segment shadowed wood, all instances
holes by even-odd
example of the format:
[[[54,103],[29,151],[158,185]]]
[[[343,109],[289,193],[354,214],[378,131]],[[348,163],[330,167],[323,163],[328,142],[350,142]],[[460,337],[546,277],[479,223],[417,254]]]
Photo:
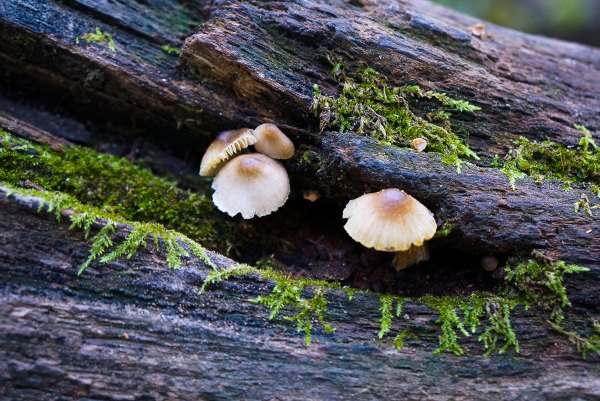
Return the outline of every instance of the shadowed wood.
[[[424,1],[264,1],[68,0],[58,1],[18,0],[0,2],[0,125],[18,134],[60,145],[57,135],[82,144],[105,140],[106,131],[126,144],[142,137],[171,150],[181,163],[196,170],[202,153],[218,131],[275,122],[296,143],[297,155],[285,164],[295,182],[306,182],[340,207],[360,194],[394,186],[406,190],[434,212],[439,223],[452,222],[457,228],[436,245],[471,253],[512,253],[540,248],[547,255],[592,267],[591,272],[567,279],[572,304],[568,318],[576,327],[599,315],[600,295],[600,217],[572,211],[586,185],[565,192],[559,183],[521,180],[513,192],[501,172],[480,166],[464,167],[461,175],[433,154],[388,147],[352,133],[318,132],[318,120],[309,112],[314,83],[327,95],[340,92],[327,57],[338,56],[352,67],[369,66],[382,71],[395,86],[411,82],[481,106],[481,111],[451,117],[469,133],[468,144],[485,160],[504,153],[520,134],[534,141],[549,138],[563,145],[577,145],[581,133],[573,128],[574,124],[586,125],[600,142],[600,49],[524,34],[485,23],[485,40],[468,34],[477,20]],[[195,294],[208,270],[197,260],[188,260],[180,271],[168,270],[161,255],[145,250],[131,260],[93,266],[82,278],[74,275],[90,249],[82,235],[35,211],[36,200],[17,197],[6,199],[2,190],[0,210],[0,395],[12,400],[76,398],[97,399],[286,399],[348,399],[467,400],[594,399],[600,397],[597,359],[584,360],[545,324],[547,312],[515,310],[513,325],[523,348],[520,354],[457,357],[430,353],[437,347],[439,331],[433,312],[410,302],[405,309],[408,319],[396,319],[393,330],[410,327],[420,338],[407,340],[405,350],[395,351],[389,338],[377,341],[379,301],[375,295],[360,294],[350,303],[342,293],[331,293],[329,318],[337,331],[332,336],[316,331],[310,348],[290,323],[280,317],[268,322],[268,312],[247,300],[265,292],[272,286],[256,276],[220,284],[201,297]],[[117,52],[97,44],[75,43],[75,39],[98,28],[114,36]],[[462,341],[468,353],[480,355],[483,350],[475,335]],[[165,45],[183,48],[179,58],[160,49]],[[211,253],[221,267],[235,262]],[[302,158],[308,150],[316,155],[306,164]]]
[[[330,308],[326,316],[337,331],[329,336],[316,329],[311,347],[305,346],[303,336],[281,317],[268,321],[268,311],[248,300],[264,293],[272,286],[255,276],[211,286],[202,297],[196,293],[209,269],[196,259],[186,261],[180,270],[169,270],[161,254],[143,249],[134,259],[91,266],[81,277],[75,275],[91,246],[78,231],[69,231],[66,223],[57,223],[51,215],[37,212],[36,198],[16,196],[7,199],[3,188],[0,197],[0,327],[0,396],[12,400],[56,399],[60,396],[93,399],[205,399],[298,400],[397,399],[398,395],[408,400],[487,400],[491,398],[509,400],[595,398],[600,396],[597,357],[585,362],[564,339],[549,331],[542,314],[516,309],[512,323],[521,343],[521,354],[456,357],[448,354],[434,355],[439,333],[434,314],[422,305],[407,303],[403,312],[406,316],[395,321],[392,333],[410,327],[420,339],[408,339],[404,350],[394,350],[390,337],[377,341],[379,300],[376,294],[359,294],[350,302],[344,294],[335,291],[328,294]],[[593,293],[600,283],[600,269],[569,279],[568,286],[579,294]],[[586,319],[598,301],[576,297],[568,319],[576,324]],[[468,354],[482,352],[474,336],[461,340]],[[210,252],[210,256],[222,268],[235,262]],[[120,226],[118,238],[132,229]]]

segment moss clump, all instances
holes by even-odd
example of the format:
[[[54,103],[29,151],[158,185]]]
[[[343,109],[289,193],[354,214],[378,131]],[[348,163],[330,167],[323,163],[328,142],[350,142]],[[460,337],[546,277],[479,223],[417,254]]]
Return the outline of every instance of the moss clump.
[[[600,207],[600,205],[596,204],[598,205],[591,206],[590,201],[586,194],[582,193],[577,201],[573,204],[575,213],[579,213],[580,210],[583,211],[591,217],[593,216],[593,214],[592,209],[596,209]]]
[[[584,133],[577,148],[567,148],[549,140],[540,143],[521,137],[514,143],[515,147],[509,152],[504,159],[502,170],[509,178],[509,183],[514,189],[516,180],[523,178],[527,175],[532,177],[538,183],[546,179],[561,181],[569,189],[574,182],[592,183],[596,189],[600,183],[600,150],[594,141],[589,130],[581,126],[575,126]],[[600,196],[600,191],[595,192]]]
[[[95,32],[86,34],[81,36],[77,36],[75,40],[78,45],[80,40],[84,40],[87,44],[92,43],[97,43],[103,46],[107,46],[111,51],[115,52],[116,48],[114,40],[111,34],[104,32],[102,32],[100,28],[96,27]]]
[[[482,343],[485,350],[484,355],[488,356],[495,352],[502,353],[512,349],[519,353],[520,345],[511,323],[511,312],[518,307],[528,309],[534,304],[551,310],[550,322],[560,328],[564,319],[562,309],[570,305],[564,284],[564,275],[584,272],[589,270],[579,266],[550,261],[541,262],[531,259],[517,264],[513,267],[508,266],[505,286],[497,293],[475,292],[467,296],[436,296],[428,295],[415,298],[380,294],[380,319],[377,337],[382,338],[392,331],[393,319],[401,315],[403,307],[407,302],[425,304],[439,315],[436,321],[440,327],[439,345],[433,352],[437,354],[448,351],[461,356],[465,352],[459,343],[461,337],[467,337],[478,332],[478,341]],[[306,342],[310,344],[310,337],[313,326],[311,319],[320,323],[328,334],[335,330],[325,319],[327,305],[326,292],[333,289],[346,291],[352,300],[353,291],[336,283],[330,283],[318,280],[297,279],[271,269],[239,265],[229,269],[217,270],[209,273],[201,289],[203,293],[208,286],[233,277],[256,274],[266,279],[275,280],[275,285],[269,295],[252,300],[271,309],[271,319],[287,309],[286,319],[295,322],[299,331],[304,331]],[[402,348],[407,337],[417,337],[410,328],[404,328],[395,335],[394,344],[397,348]],[[595,337],[591,337],[587,343],[578,347],[588,351],[600,352]],[[307,291],[306,287],[311,287],[313,291]],[[582,344],[583,338],[577,337]]]
[[[435,234],[435,238],[442,238],[446,237],[451,234],[454,230],[455,228],[455,224],[449,221],[444,221],[444,222],[441,227],[437,231]]]
[[[321,131],[327,127],[337,129],[342,132],[350,130],[363,135],[370,135],[386,143],[398,146],[410,147],[410,142],[416,138],[423,138],[428,142],[426,150],[441,153],[444,163],[456,166],[458,170],[464,160],[478,159],[477,155],[453,132],[450,123],[450,111],[473,112],[480,108],[465,101],[454,99],[445,94],[433,91],[424,91],[417,85],[407,85],[399,87],[390,86],[386,78],[372,68],[361,69],[351,76],[344,73],[338,63],[334,69],[334,74],[339,77],[342,88],[339,97],[326,96],[320,93],[319,87],[315,84],[313,92],[313,111],[321,118]],[[420,117],[412,109],[409,101],[418,99],[436,102],[443,107]]]
[[[252,302],[268,307],[271,311],[269,318],[272,319],[279,315],[283,314],[284,319],[294,322],[299,332],[304,332],[306,345],[311,344],[311,334],[314,327],[313,321],[318,322],[323,328],[326,333],[332,333],[336,330],[324,319],[328,303],[325,295],[327,290],[337,289],[345,292],[351,300],[354,292],[351,288],[320,280],[314,280],[303,278],[293,279],[287,275],[269,268],[261,269],[247,265],[239,264],[227,269],[212,271],[206,278],[200,290],[202,294],[209,285],[234,277],[256,274],[266,279],[275,280],[275,285],[269,295],[253,298]],[[311,287],[313,291],[308,291],[306,287]]]
[[[394,315],[392,311],[393,307],[393,302],[396,301],[396,305],[395,316],[398,317],[401,315],[403,307],[404,302],[407,298],[388,295],[380,295],[380,302],[381,305],[380,310],[380,329],[377,335],[380,339],[384,337],[391,329],[391,326]]]
[[[563,308],[571,306],[564,283],[564,276],[568,274],[580,273],[589,271],[589,269],[581,266],[566,263],[562,261],[553,261],[547,260],[541,261],[530,259],[512,266],[507,263],[506,270],[506,281],[513,284],[513,288],[527,297],[528,303],[540,305],[551,310],[551,320],[559,324],[563,323],[564,317]]]
[[[592,352],[599,356],[600,356],[600,322],[592,319],[591,325],[593,334],[586,338],[575,332],[566,330],[561,326],[549,320],[548,323],[552,329],[566,337],[570,343],[574,345],[581,354],[584,359],[585,359],[588,353]]]
[[[162,50],[166,53],[171,55],[175,55],[179,56],[180,54],[180,49],[176,47],[174,47],[170,45],[164,45],[162,46],[161,47],[161,51]]]
[[[56,153],[47,147],[14,137],[0,130],[0,182],[17,187],[27,181],[50,191],[58,191],[72,196],[82,203],[95,206],[104,211],[131,221],[156,222],[212,247],[225,248],[223,234],[229,231],[224,223],[215,217],[214,207],[209,197],[179,189],[175,183],[155,176],[150,170],[137,166],[121,158],[96,152],[88,148],[74,146]]]
[[[60,220],[64,210],[69,209],[76,213],[70,215],[70,228],[83,230],[85,238],[89,238],[95,224],[101,226],[97,233],[91,236],[91,247],[89,256],[80,267],[78,274],[82,273],[93,262],[97,260],[103,263],[111,262],[123,258],[131,259],[142,247],[148,247],[148,239],[152,238],[156,251],[165,251],[167,263],[170,268],[180,268],[183,258],[188,258],[192,254],[216,270],[216,267],[202,246],[184,235],[156,223],[143,223],[126,220],[122,217],[89,205],[84,205],[73,197],[63,193],[11,187],[10,184],[2,183],[11,189],[7,196],[18,194],[24,196],[32,196],[40,199],[38,211],[47,211]],[[119,224],[131,226],[133,229],[120,244],[115,244],[113,239]]]

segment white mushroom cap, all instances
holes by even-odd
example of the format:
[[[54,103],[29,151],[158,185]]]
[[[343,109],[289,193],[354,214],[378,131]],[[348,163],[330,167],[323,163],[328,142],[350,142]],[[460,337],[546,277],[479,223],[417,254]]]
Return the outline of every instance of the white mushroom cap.
[[[288,159],[292,157],[295,151],[295,147],[291,141],[275,124],[270,123],[266,123],[260,125],[254,129],[253,133],[256,138],[256,142],[254,146],[257,152],[261,153],[276,159]]]
[[[423,245],[424,241],[432,238],[438,228],[432,213],[423,205],[414,198],[403,191],[393,188],[383,190],[379,192],[366,194],[349,202],[343,212],[343,217],[349,219],[344,227],[350,236],[356,241],[367,247],[382,251],[393,252],[408,250],[412,245],[419,246]]]
[[[235,157],[223,166],[214,179],[212,187],[215,191],[213,195],[213,202],[220,210],[234,217],[239,212],[245,220],[256,216],[261,217],[269,214],[281,207],[289,197],[290,185],[288,175],[284,167],[278,162],[262,154],[246,154]]]
[[[224,131],[218,134],[216,138],[207,149],[202,159],[199,174],[202,176],[214,176],[224,162],[228,160],[243,149],[251,145],[255,144],[256,140],[251,129],[245,128],[236,130]]]
[[[398,271],[419,263],[422,261],[429,261],[429,251],[427,243],[425,243],[421,246],[417,246],[413,245],[409,249],[405,251],[401,251],[396,253],[392,262],[397,271]]]

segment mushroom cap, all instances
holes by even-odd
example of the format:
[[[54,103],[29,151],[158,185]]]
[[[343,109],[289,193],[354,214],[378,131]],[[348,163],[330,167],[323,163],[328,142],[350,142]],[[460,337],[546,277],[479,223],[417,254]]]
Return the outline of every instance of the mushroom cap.
[[[421,138],[416,138],[411,141],[411,145],[416,151],[421,152],[427,147],[427,142],[425,139]]]
[[[396,252],[392,262],[397,271],[398,271],[419,263],[422,261],[429,261],[429,251],[427,243],[425,243],[421,246],[417,246],[413,245],[408,250]]]
[[[490,254],[489,254],[482,257],[480,262],[483,269],[487,271],[491,271],[495,270],[498,266],[499,265],[499,261],[494,255]]]
[[[288,159],[292,157],[295,151],[295,148],[292,142],[275,124],[269,123],[264,123],[255,128],[253,132],[256,139],[254,146],[257,152],[261,153],[276,159]]]
[[[286,201],[289,195],[290,187],[288,175],[284,167],[278,162],[264,155],[255,153],[237,156],[224,165],[213,180],[212,187],[215,191],[213,195],[213,201],[217,208],[233,217],[239,212],[245,220],[256,216],[261,217],[269,214],[281,207]]]
[[[224,162],[228,160],[243,149],[255,143],[256,139],[252,133],[252,129],[244,128],[236,130],[221,131],[207,149],[202,159],[199,174],[202,176],[214,176]]]
[[[382,251],[393,252],[408,250],[412,245],[421,246],[425,240],[432,238],[438,228],[432,213],[416,199],[401,190],[392,188],[373,193],[366,194],[349,202],[343,212],[343,217],[349,219],[344,227],[350,236],[356,241],[367,247]]]

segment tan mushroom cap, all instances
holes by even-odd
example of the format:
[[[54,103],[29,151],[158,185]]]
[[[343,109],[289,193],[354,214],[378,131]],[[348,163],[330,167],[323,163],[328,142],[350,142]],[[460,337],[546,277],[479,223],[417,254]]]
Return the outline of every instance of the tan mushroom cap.
[[[295,147],[291,141],[275,124],[269,123],[264,123],[253,130],[256,140],[254,146],[257,152],[261,153],[276,159],[288,159],[292,157],[295,151]]]
[[[367,247],[382,251],[393,252],[408,250],[412,245],[419,246],[423,245],[424,241],[432,238],[438,228],[432,213],[423,205],[413,197],[400,190],[392,188],[373,193],[366,194],[349,202],[343,212],[343,217],[349,219],[344,227],[350,236],[356,241]]]
[[[428,246],[426,242],[422,246],[418,246],[412,245],[408,250],[396,252],[392,263],[396,270],[398,271],[417,264],[423,261],[428,261],[430,256]]]
[[[245,220],[256,216],[261,217],[269,214],[283,206],[289,196],[290,186],[288,175],[284,167],[278,162],[264,155],[255,153],[237,156],[224,165],[213,180],[212,187],[215,191],[213,195],[213,202],[219,209],[233,217],[239,212]]]
[[[202,176],[214,176],[224,162],[228,160],[243,149],[251,145],[255,144],[256,140],[251,129],[245,128],[241,128],[243,129],[224,131],[218,134],[216,138],[207,149],[202,159],[199,174]]]

